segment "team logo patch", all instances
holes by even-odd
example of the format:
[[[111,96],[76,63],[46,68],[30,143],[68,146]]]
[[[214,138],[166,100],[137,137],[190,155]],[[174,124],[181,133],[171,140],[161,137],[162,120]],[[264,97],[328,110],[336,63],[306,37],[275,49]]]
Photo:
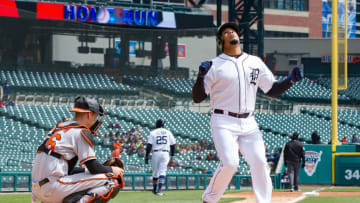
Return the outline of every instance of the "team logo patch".
[[[312,151],[306,151],[305,154],[305,167],[304,169],[306,173],[308,176],[312,176],[315,172],[318,164],[321,160],[322,151],[318,152]]]
[[[258,68],[254,68],[250,74],[250,78],[251,78],[250,84],[256,85],[256,82],[258,78],[259,74],[259,70]]]

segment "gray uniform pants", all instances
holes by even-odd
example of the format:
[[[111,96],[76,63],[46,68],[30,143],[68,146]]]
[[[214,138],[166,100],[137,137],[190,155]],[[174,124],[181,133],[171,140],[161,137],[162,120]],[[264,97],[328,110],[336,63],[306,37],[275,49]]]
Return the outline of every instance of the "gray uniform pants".
[[[290,188],[293,189],[297,190],[299,189],[298,184],[299,170],[300,166],[300,162],[298,162],[288,161],[287,165],[288,167],[288,171],[290,182]]]

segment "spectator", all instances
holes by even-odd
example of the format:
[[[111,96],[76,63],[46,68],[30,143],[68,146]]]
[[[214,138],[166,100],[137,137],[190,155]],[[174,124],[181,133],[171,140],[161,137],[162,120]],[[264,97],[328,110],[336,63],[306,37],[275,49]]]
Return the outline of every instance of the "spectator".
[[[115,148],[112,154],[112,157],[115,157],[120,158],[120,154],[121,152],[120,148],[116,148],[116,150]]]
[[[213,160],[218,161],[219,160],[217,152],[213,153],[212,161]]]
[[[6,105],[3,101],[2,103],[2,99],[0,97],[0,107],[5,107]]]
[[[289,189],[290,185],[290,182],[288,173],[288,169],[286,167],[284,171],[284,172],[281,177],[281,184],[282,188],[287,189]]]
[[[122,145],[120,142],[120,140],[116,140],[113,144],[113,148],[115,149],[119,148],[120,149]]]
[[[9,98],[6,103],[6,105],[7,107],[12,106],[12,107],[15,106],[15,103]]]
[[[202,160],[202,156],[201,153],[199,153],[196,158],[196,160]]]
[[[137,149],[135,145],[131,146],[127,154],[130,156],[130,155],[137,154]]]
[[[206,160],[209,161],[213,160],[213,153],[211,152],[209,152],[207,156]]]
[[[276,166],[280,158],[280,151],[279,150],[275,150],[273,156],[274,167],[275,166]]]
[[[2,98],[7,99],[10,94],[10,86],[8,82],[8,80],[6,80],[5,83],[2,84],[3,90],[4,96],[3,94],[4,97]]]
[[[177,167],[176,163],[174,162],[173,158],[171,158],[168,164],[168,167]]]
[[[111,146],[110,136],[109,138],[108,134],[105,134],[103,140],[103,146],[106,147]]]
[[[360,143],[359,139],[358,139],[356,134],[353,134],[352,138],[351,143],[355,144],[359,144]]]
[[[343,136],[343,138],[341,140],[342,143],[348,143],[348,141],[346,137],[347,136]]]
[[[110,121],[108,127],[107,128],[113,129],[114,127],[113,123],[114,122]]]
[[[138,148],[137,153],[139,157],[145,157],[145,151],[143,145],[142,145]]]
[[[117,121],[114,126],[114,128],[120,129],[121,127],[120,121]]]
[[[135,133],[135,128],[131,128],[131,130],[129,132],[130,135],[134,135]]]
[[[302,168],[306,167],[305,166],[305,151],[304,147],[302,143],[298,141],[300,135],[296,132],[294,132],[291,141],[287,142],[285,146],[284,153],[284,160],[285,166],[288,166],[288,169],[290,181],[290,191],[293,192],[294,190],[299,191],[298,182],[300,163],[302,160]]]
[[[311,136],[312,140],[312,144],[320,144],[320,135],[319,137],[318,132],[316,129],[312,134]]]
[[[136,131],[139,135],[141,135],[143,131],[142,130],[141,126],[139,125],[138,124]]]

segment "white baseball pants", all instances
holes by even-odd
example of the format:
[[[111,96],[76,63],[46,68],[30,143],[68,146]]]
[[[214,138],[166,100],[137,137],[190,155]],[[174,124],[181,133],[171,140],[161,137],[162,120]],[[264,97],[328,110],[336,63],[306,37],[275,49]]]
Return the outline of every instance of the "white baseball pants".
[[[53,176],[48,177],[49,182],[41,186],[37,183],[32,183],[32,192],[36,199],[38,199],[45,203],[62,203],[63,199],[69,195],[89,188],[93,188],[88,193],[93,193],[105,195],[109,192],[113,184],[106,175],[102,174],[98,174],[94,175],[89,173],[80,173],[76,174],[62,177],[61,178]],[[86,195],[81,199],[80,199],[79,203],[84,203],[88,201],[92,196]]]
[[[258,128],[254,116],[242,119],[219,114],[213,114],[211,117],[211,128],[214,144],[219,156],[220,162],[208,186],[203,195],[202,199],[208,203],[216,203],[221,198],[232,178],[239,164],[239,156],[238,151],[240,150],[241,153],[250,166],[253,189],[257,203],[271,203],[272,185],[270,177],[270,169],[266,161],[264,144],[261,133]]]
[[[166,176],[167,168],[170,158],[169,156],[169,152],[163,151],[152,152],[152,171],[153,169],[152,176],[156,178],[157,178],[160,176]]]

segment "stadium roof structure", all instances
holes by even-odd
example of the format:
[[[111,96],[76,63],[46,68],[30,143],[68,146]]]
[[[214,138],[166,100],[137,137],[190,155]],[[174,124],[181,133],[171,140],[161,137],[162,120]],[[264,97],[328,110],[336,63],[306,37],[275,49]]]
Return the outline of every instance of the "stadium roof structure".
[[[176,35],[177,37],[192,36],[213,36],[216,31],[212,15],[208,14],[161,11],[153,10],[145,8],[138,9],[123,7],[124,8],[116,7],[100,7],[88,5],[75,5],[59,3],[19,1],[10,0],[0,2],[0,17],[2,17],[1,24],[5,25],[10,22],[13,25],[17,23],[25,23],[29,26],[31,30],[48,33],[59,34],[80,35],[85,32],[90,35],[103,36],[107,37],[116,36],[120,34],[129,34],[130,38],[136,39],[140,37],[144,39],[148,35],[150,40],[152,33],[161,33],[161,35]]]

